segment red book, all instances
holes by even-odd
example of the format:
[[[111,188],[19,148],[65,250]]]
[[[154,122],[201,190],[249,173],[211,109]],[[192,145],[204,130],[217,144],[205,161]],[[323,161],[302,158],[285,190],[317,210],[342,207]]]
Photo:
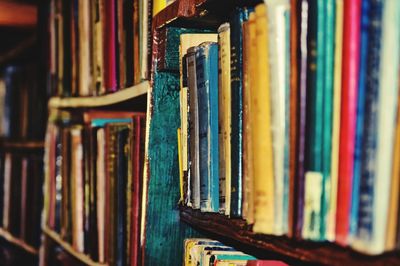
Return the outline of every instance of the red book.
[[[103,57],[104,59],[104,84],[107,92],[115,92],[117,89],[116,64],[116,20],[115,15],[116,9],[114,0],[105,0],[104,17],[104,35],[103,33],[104,41]]]
[[[274,260],[249,260],[246,265],[249,266],[287,266],[289,265],[285,263],[280,261]]]
[[[339,154],[340,158],[339,167],[339,172],[336,223],[336,241],[342,245],[346,245],[349,229],[351,198],[353,173],[355,138],[356,116],[358,85],[359,64],[360,50],[360,32],[361,0],[355,0],[351,1],[344,1],[344,18],[343,41],[343,54],[342,77],[341,114],[340,135]]]

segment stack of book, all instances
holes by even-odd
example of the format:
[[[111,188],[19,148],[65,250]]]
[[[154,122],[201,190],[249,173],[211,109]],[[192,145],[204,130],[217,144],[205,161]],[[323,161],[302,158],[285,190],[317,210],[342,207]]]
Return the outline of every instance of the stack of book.
[[[259,265],[266,266],[283,266],[288,265],[282,262],[270,260],[258,260],[252,256],[236,250],[232,247],[227,246],[217,241],[210,239],[195,238],[185,239],[184,246],[184,266],[190,266],[194,265],[207,266],[211,265],[216,266],[255,266]]]
[[[45,127],[47,112],[46,107],[47,99],[45,89],[37,87],[37,71],[34,65],[11,65],[4,68],[0,74],[0,136],[7,139],[18,140],[43,140],[45,133]]]
[[[60,110],[54,116],[48,126],[46,140],[46,163],[48,171],[46,175],[46,183],[45,224],[49,229],[58,233],[63,241],[70,243],[75,251],[89,255],[92,260],[111,265],[137,265],[139,253],[140,211],[142,179],[144,160],[144,143],[145,117],[143,113],[112,111],[89,111],[79,115]]]
[[[50,68],[51,90],[53,95],[64,96],[90,96],[111,93],[138,83],[142,80],[148,78],[148,58],[150,41],[152,6],[152,1],[136,0],[131,1],[115,0],[80,0],[76,1],[60,0],[51,0],[50,5]]]
[[[293,1],[277,0],[263,3],[256,6],[237,8],[233,13],[229,22],[222,24],[216,33],[187,33],[180,35],[181,123],[178,133],[182,204],[205,212],[219,212],[226,215],[246,219],[256,233],[282,235],[318,241],[328,240],[343,245],[350,245],[360,251],[377,254],[400,247],[399,183],[400,131],[399,93],[400,37],[400,2],[393,0],[320,1],[310,0]]]

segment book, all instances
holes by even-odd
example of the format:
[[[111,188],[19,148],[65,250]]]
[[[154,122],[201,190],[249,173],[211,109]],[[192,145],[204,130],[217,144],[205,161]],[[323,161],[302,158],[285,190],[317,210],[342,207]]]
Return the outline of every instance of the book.
[[[246,8],[236,8],[230,19],[230,32],[231,54],[231,178],[232,187],[231,192],[231,198],[230,215],[234,217],[240,217],[242,214],[242,192],[243,154],[243,141],[242,137],[243,127],[243,117],[242,113],[243,105],[242,85],[243,73],[242,69],[243,65],[243,53],[242,49],[243,43],[243,38],[242,25],[248,18],[250,10]]]
[[[354,156],[355,131],[356,123],[356,108],[358,84],[359,60],[359,54],[360,28],[359,23],[351,23],[352,20],[360,21],[361,6],[361,1],[353,1],[351,2],[345,1],[344,6],[343,52],[342,75],[342,87],[341,116],[339,154],[341,159],[339,163],[338,195],[342,195],[337,198],[336,229],[336,242],[345,246],[348,242],[348,237],[350,214],[351,198],[351,194],[353,178]]]
[[[219,142],[219,165],[220,169],[219,174],[220,184],[219,182],[220,192],[220,211],[226,215],[230,215],[231,195],[231,137],[231,72],[230,51],[231,47],[230,42],[230,27],[229,23],[223,23],[218,29],[219,59],[219,111],[219,135],[220,133]]]
[[[275,221],[275,234],[280,235],[287,232],[287,196],[288,182],[284,182],[288,179],[287,172],[285,172],[285,163],[289,160],[284,158],[288,156],[288,142],[286,142],[286,132],[289,122],[286,118],[288,115],[287,108],[286,93],[288,86],[286,62],[288,55],[286,49],[288,41],[287,37],[285,13],[289,8],[289,1],[283,0],[279,1],[264,1],[267,7],[267,11],[269,42],[268,49],[269,57],[268,61],[270,65],[270,84],[271,88],[270,93],[271,96],[270,101],[276,107],[271,109],[271,121],[274,173],[274,197],[275,211],[274,215]],[[285,141],[287,145],[285,149]]]
[[[371,16],[371,21],[375,21],[379,23],[371,23],[369,30],[369,41],[367,66],[368,78],[366,82],[366,94],[364,116],[365,121],[364,126],[364,141],[362,155],[362,163],[359,198],[359,211],[356,237],[354,237],[352,245],[355,246],[360,242],[371,239],[372,203],[370,196],[373,184],[372,180],[375,178],[375,167],[369,167],[369,165],[375,165],[376,161],[375,154],[376,150],[377,122],[377,110],[372,107],[377,105],[379,90],[379,76],[381,41],[382,36],[383,2],[381,1],[371,2]]]
[[[199,115],[198,94],[196,72],[196,53],[197,47],[192,47],[188,49],[186,59],[188,91],[189,95],[189,133],[190,137],[189,142],[190,171],[190,174],[191,177],[189,182],[190,194],[190,203],[193,209],[200,209],[200,156],[199,149],[200,151],[199,142]]]
[[[393,151],[393,158],[391,178],[390,185],[390,200],[388,210],[388,214],[386,230],[386,239],[385,250],[392,250],[396,248],[396,239],[397,219],[397,215],[399,211],[399,183],[400,179],[399,166],[396,162],[398,162],[400,157],[400,126],[399,122],[400,116],[400,109],[399,99],[397,99],[397,117],[396,122],[395,137]],[[399,86],[398,87],[398,91],[400,88],[400,79],[398,79]]]
[[[255,22],[255,16],[254,12],[251,12],[248,21],[243,23],[243,166],[244,164],[243,173],[243,196],[242,209],[243,213],[242,217],[250,224],[252,224],[254,220],[254,179],[253,166],[252,135],[251,128],[252,130],[251,111],[251,91],[257,78],[255,74],[255,53],[250,53],[256,49]],[[228,182],[227,184],[230,191],[230,186]],[[225,115],[224,111],[223,115]]]
[[[202,211],[219,212],[219,164],[218,129],[218,47],[217,43],[209,42],[199,44],[196,54],[196,77],[198,93],[199,119],[199,133],[200,165],[200,207]]]
[[[336,2],[335,15],[336,13],[335,22],[335,49],[334,68],[333,95],[332,134],[331,157],[331,165],[330,200],[330,205],[328,209],[326,231],[326,238],[330,241],[335,241],[336,212],[337,204],[338,165],[339,163],[339,143],[341,100],[341,86],[342,82],[341,78],[342,72],[342,49],[343,41],[342,43],[343,33],[343,0],[338,0]]]
[[[290,3],[290,149],[289,151],[290,157],[289,184],[288,207],[288,236],[294,236],[294,226],[296,218],[296,208],[295,203],[297,172],[298,137],[298,130],[299,90],[299,58],[298,54],[299,48],[299,28],[300,23],[299,14],[300,9],[298,8],[300,1],[296,0],[291,0]]]
[[[399,60],[396,60],[389,68],[389,62],[393,62],[392,58],[399,58],[400,54],[400,35],[398,31],[394,30],[395,25],[400,25],[399,14],[400,16],[400,4],[396,1],[388,1],[384,3],[382,26],[382,44],[380,53],[381,61],[379,73],[379,92],[377,121],[378,133],[376,141],[376,176],[380,178],[374,178],[373,210],[372,235],[373,244],[366,247],[368,252],[373,254],[382,253],[385,249],[385,232],[387,224],[389,201],[390,184],[393,159],[393,152],[396,114],[397,106],[397,97],[393,97],[398,94],[398,86]],[[379,194],[388,196],[377,196]]]
[[[251,96],[252,107],[252,125],[253,129],[252,134],[253,143],[254,191],[255,195],[254,202],[254,232],[271,234],[274,233],[274,186],[272,141],[270,120],[271,116],[270,105],[270,94],[269,77],[270,73],[268,64],[258,64],[256,66],[256,72],[259,78],[254,91]],[[257,55],[261,60],[268,61],[268,35],[268,22],[265,4],[260,4],[255,7],[256,19]]]
[[[362,1],[361,20],[360,47],[360,60],[359,75],[357,107],[357,115],[355,135],[354,162],[353,184],[352,191],[350,226],[349,233],[351,238],[355,234],[357,230],[359,199],[359,194],[361,174],[363,141],[364,125],[365,100],[366,96],[365,96],[367,76],[367,60],[369,36],[370,18],[370,1]]]
[[[155,0],[153,4],[153,16],[155,16],[157,14],[162,10],[168,5],[175,1],[176,0]]]
[[[296,207],[297,212],[296,215],[297,220],[295,226],[295,236],[299,238],[301,235],[304,218],[303,212],[304,208],[305,172],[305,161],[306,153],[305,155],[306,139],[306,114],[307,92],[307,68],[308,54],[307,45],[309,5],[308,0],[302,0],[300,6],[301,21],[300,26],[300,53],[300,63],[299,70],[300,74],[299,97],[299,124],[298,157],[298,163],[297,167],[298,171],[297,178],[297,195],[298,201]]]

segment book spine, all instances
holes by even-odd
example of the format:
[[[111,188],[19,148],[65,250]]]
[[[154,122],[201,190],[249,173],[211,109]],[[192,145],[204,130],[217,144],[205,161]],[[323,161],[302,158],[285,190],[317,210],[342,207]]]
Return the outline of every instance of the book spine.
[[[356,110],[358,83],[359,63],[360,23],[353,23],[353,21],[360,21],[361,5],[361,0],[344,1],[344,22],[343,45],[343,61],[342,74],[343,78],[342,85],[342,98],[341,121],[339,155],[341,159],[339,163],[338,195],[341,195],[337,199],[336,230],[336,240],[339,244],[346,245],[348,241],[349,221],[351,201],[351,196],[353,176],[355,136],[356,116]]]
[[[396,249],[397,225],[400,219],[398,219],[399,203],[400,177],[400,164],[396,163],[400,160],[400,96],[400,79],[398,79],[398,86],[397,113],[395,135],[395,140],[394,145],[392,171],[391,182],[389,210],[387,227],[386,234],[386,250],[392,250]],[[400,76],[400,70],[399,73]]]
[[[300,26],[299,13],[300,9],[299,6],[300,0],[291,0],[290,3],[290,66],[290,130],[289,166],[290,167],[289,174],[289,184],[288,207],[288,237],[294,237],[294,225],[295,225],[297,209],[296,204],[296,197],[297,193],[296,189],[297,171],[298,137],[298,132],[299,124],[298,126],[299,102],[299,30]]]
[[[244,220],[248,220],[249,212],[249,197],[251,192],[249,191],[252,186],[251,182],[252,170],[252,153],[251,130],[250,107],[251,102],[250,93],[250,77],[251,51],[250,44],[251,40],[250,33],[250,24],[253,23],[254,27],[254,23],[255,15],[253,11],[249,16],[249,20],[243,23],[243,181],[242,212],[242,217]],[[250,22],[251,18],[253,22]]]
[[[129,83],[127,83],[127,86],[131,86],[131,85],[140,83],[141,79],[140,56],[140,38],[139,33],[140,29],[139,14],[139,0],[134,0],[133,3],[133,38],[133,45],[132,50],[133,48],[132,60],[130,60],[131,64],[132,64],[127,71],[129,78],[133,77],[133,80],[129,80]],[[130,22],[131,20],[131,16],[128,16],[129,20]],[[132,1],[126,1],[129,3]],[[128,46],[127,49],[128,51]]]
[[[309,7],[308,0],[302,0],[300,11],[301,16],[300,37],[300,74],[299,97],[299,125],[298,164],[297,185],[298,189],[297,194],[298,199],[297,204],[297,220],[295,228],[295,233],[296,237],[300,237],[301,235],[303,225],[304,187],[305,160],[306,120],[306,112],[307,90],[307,66],[308,48],[307,50],[308,21]]]
[[[335,239],[336,211],[337,205],[337,193],[338,175],[339,153],[339,143],[340,123],[341,101],[341,88],[342,81],[341,77],[342,73],[342,49],[343,41],[342,43],[343,33],[343,0],[337,0],[336,3],[335,34],[335,42],[334,74],[334,83],[333,107],[332,130],[331,166],[330,206],[327,214],[328,218],[326,232],[326,239],[333,242]]]
[[[204,45],[200,45],[196,53],[196,71],[197,85],[199,96],[199,125],[200,147],[200,203],[202,211],[218,212],[219,208],[219,199],[218,156],[218,81],[217,77],[218,57],[218,47],[216,43],[205,43]]]
[[[365,101],[366,95],[365,95],[367,75],[368,42],[369,36],[368,32],[370,24],[370,0],[362,1],[360,44],[360,56],[359,79],[358,89],[357,110],[357,114],[355,138],[354,159],[353,182],[351,205],[351,212],[349,229],[350,238],[356,234],[358,218],[359,196],[361,174],[362,152],[364,145],[363,132],[364,134],[364,125]]]
[[[252,101],[254,90],[257,86],[258,79],[257,66],[257,47],[256,24],[256,16],[255,12],[251,12],[249,16],[249,20],[245,23],[243,28],[244,34],[244,51],[245,53],[244,58],[245,64],[244,73],[243,96],[244,108],[243,112],[244,128],[244,157],[243,159],[244,167],[243,178],[244,176],[243,187],[244,192],[243,199],[243,217],[249,225],[254,223],[254,206],[255,192],[254,182],[255,178],[254,173],[253,136],[253,125],[254,121]]]
[[[8,230],[9,226],[10,226],[9,221],[10,223],[10,200],[11,180],[12,156],[11,153],[6,153],[4,157],[4,188],[3,201],[4,205],[3,210],[3,214],[2,227]]]
[[[62,50],[57,51],[60,53],[63,53],[63,57],[62,64],[63,62],[62,71],[63,71],[62,78],[63,76],[62,85],[62,90],[64,94],[70,96],[71,94],[71,45],[70,41],[71,35],[71,26],[70,22],[71,18],[71,1],[62,1],[61,5],[62,19],[61,17],[62,23]]]
[[[243,152],[243,141],[242,137],[243,129],[243,101],[242,86],[243,74],[242,70],[243,62],[243,53],[242,49],[243,45],[242,30],[242,23],[247,20],[249,11],[244,8],[237,8],[234,13],[231,19],[230,24],[231,36],[230,34],[231,50],[231,178],[231,199],[230,216],[239,217],[242,215],[242,196]]]
[[[230,109],[231,99],[231,90],[230,51],[231,47],[230,42],[230,28],[228,23],[221,25],[218,31],[219,51],[219,55],[220,59],[219,64],[219,125],[220,129],[219,150],[219,160],[220,170],[219,174],[220,180],[220,211],[228,215],[230,214],[231,179],[231,148],[230,144],[231,128],[231,113]]]
[[[116,57],[116,43],[115,20],[115,0],[105,0],[104,11],[104,33],[103,31],[104,45],[103,55],[104,61],[104,84],[107,92],[115,92],[117,89]]]
[[[189,117],[190,121],[189,128],[190,140],[189,144],[190,162],[191,160],[190,167],[191,179],[189,184],[190,188],[191,194],[190,200],[194,209],[200,209],[200,159],[199,132],[199,113],[198,94],[196,74],[196,59],[195,50],[198,48],[193,48],[188,50],[187,57],[187,74],[189,97]]]
[[[79,88],[78,90],[79,96],[87,96],[91,94],[91,68],[90,51],[91,47],[90,30],[90,2],[79,0],[79,12],[78,16],[79,24],[79,67],[78,65],[79,73]],[[70,66],[67,67],[70,68]]]
[[[290,103],[291,99],[290,74],[290,11],[290,5],[284,7],[283,11],[284,39],[284,57],[285,79],[285,124],[284,161],[284,178],[283,182],[284,186],[283,191],[283,215],[282,219],[283,223],[282,228],[282,233],[288,234],[289,230],[289,213],[290,209],[289,207],[290,195],[289,197],[290,189],[290,168],[291,164],[290,160],[291,144],[290,134],[291,128],[291,109]]]
[[[285,81],[286,77],[285,64],[285,11],[288,7],[288,2],[284,0],[267,3],[268,18],[269,24],[269,61],[271,74],[270,79],[271,92],[270,105],[275,107],[271,109],[271,123],[273,151],[274,155],[274,175],[275,181],[274,185],[275,221],[275,233],[281,235],[287,231],[287,220],[283,221],[284,214],[288,210],[284,208],[285,172],[285,120],[285,112],[286,108],[285,97]]]
[[[324,80],[323,99],[323,121],[322,144],[322,163],[321,167],[323,175],[321,211],[320,232],[320,239],[325,240],[326,236],[329,210],[331,198],[331,162],[332,140],[332,128],[333,122],[332,118],[333,108],[333,87],[334,69],[335,35],[335,0],[330,0],[325,2],[325,13],[326,17],[325,26],[325,45],[323,48],[325,52],[324,71],[324,76],[320,77]]]
[[[106,154],[105,149],[105,128],[98,128],[96,136],[97,155],[96,162],[96,170],[97,174],[96,179],[97,199],[97,215],[98,239],[98,258],[100,263],[104,263],[106,261],[105,252],[105,242],[107,241],[105,228],[106,218],[106,203],[107,199],[106,186],[106,180],[105,171],[106,173],[105,158]]]
[[[308,20],[309,26],[308,41],[308,47],[310,56],[308,57],[307,102],[307,121],[306,158],[305,189],[304,220],[302,232],[302,237],[308,239],[318,240],[320,236],[321,204],[321,193],[317,196],[313,193],[322,192],[321,188],[311,187],[307,187],[307,184],[312,184],[311,180],[315,180],[318,175],[322,180],[322,141],[323,123],[322,125],[323,109],[324,61],[325,55],[324,51],[325,39],[324,33],[325,21],[325,16],[324,1],[311,0],[309,3],[310,10]],[[312,199],[314,202],[307,202]],[[319,181],[318,185],[323,185]]]
[[[274,233],[274,186],[273,163],[271,124],[270,94],[269,69],[269,64],[260,64],[257,62],[268,62],[268,24],[266,7],[263,3],[255,7],[256,19],[257,53],[258,59],[254,61],[258,78],[254,92],[251,96],[252,108],[252,134],[253,140],[254,192],[255,196],[254,201],[254,225],[253,230],[257,233],[265,233],[270,234]]]
[[[395,0],[387,0],[384,4],[382,30],[382,44],[380,53],[381,61],[379,73],[379,80],[378,121],[377,125],[378,127],[377,146],[376,177],[374,181],[373,206],[373,245],[368,245],[371,253],[378,254],[385,251],[385,232],[387,225],[391,174],[393,159],[393,152],[395,127],[397,104],[398,86],[400,62],[400,34],[399,30],[400,22],[400,2]]]

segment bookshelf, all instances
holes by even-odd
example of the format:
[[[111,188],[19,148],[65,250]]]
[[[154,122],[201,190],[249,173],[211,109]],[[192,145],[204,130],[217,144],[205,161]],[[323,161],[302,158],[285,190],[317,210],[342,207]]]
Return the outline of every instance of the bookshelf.
[[[179,205],[178,209],[181,222],[186,226],[199,230],[203,236],[209,237],[231,245],[238,249],[260,258],[277,258],[294,265],[300,264],[321,265],[398,265],[400,261],[398,251],[387,252],[376,256],[368,255],[354,250],[350,247],[345,247],[334,243],[302,240],[285,236],[277,236],[262,234],[255,234],[245,220],[232,218],[216,213],[205,213]],[[230,1],[197,0],[189,1],[177,0],[168,6],[153,18],[153,35],[157,40],[157,34],[167,27],[180,27],[212,29],[216,29],[226,18],[235,5],[239,6],[245,4],[254,5],[263,1]],[[158,42],[153,41],[153,61],[157,56]],[[152,68],[152,85],[154,86],[154,74],[158,71]],[[173,216],[176,210],[172,209],[168,215]],[[157,175],[155,178],[162,178]]]

